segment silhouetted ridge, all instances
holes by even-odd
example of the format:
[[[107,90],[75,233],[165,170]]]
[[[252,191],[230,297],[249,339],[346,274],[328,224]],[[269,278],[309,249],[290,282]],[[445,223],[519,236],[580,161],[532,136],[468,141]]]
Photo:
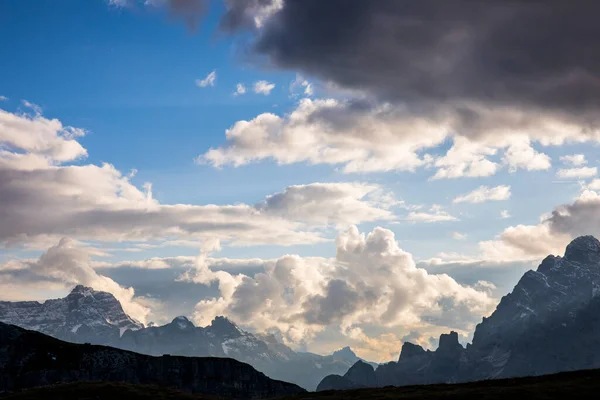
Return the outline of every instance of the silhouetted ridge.
[[[421,346],[408,342],[404,342],[403,346],[402,347],[400,355],[399,360],[406,360],[412,357],[419,356],[426,354],[426,352]]]
[[[157,385],[175,388],[189,392],[209,394],[232,398],[252,399],[288,395],[304,392],[301,388],[293,384],[270,379],[247,364],[228,358],[214,358],[180,357],[168,355],[155,357],[109,347],[68,343],[39,333],[0,323],[0,393],[64,382],[91,381],[107,381]]]

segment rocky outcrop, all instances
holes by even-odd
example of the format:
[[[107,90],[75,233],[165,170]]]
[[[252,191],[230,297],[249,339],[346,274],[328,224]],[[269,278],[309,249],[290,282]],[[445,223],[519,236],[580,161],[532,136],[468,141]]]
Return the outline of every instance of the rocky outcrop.
[[[440,335],[439,348],[435,351],[426,351],[416,344],[404,343],[399,361],[380,365],[375,371],[377,386],[464,382],[477,380],[546,374],[581,369],[600,368],[600,271],[600,242],[592,236],[583,236],[574,240],[567,246],[564,256],[547,256],[536,270],[525,273],[511,293],[503,297],[492,315],[477,325],[472,342],[466,349],[460,344],[456,332]]]
[[[153,357],[110,347],[68,343],[39,333],[0,323],[0,392],[14,391],[20,389],[63,382],[86,381],[110,381],[165,386],[194,393],[201,393],[236,398],[263,398],[295,394],[305,391],[296,385],[270,379],[247,364],[228,358],[202,358],[169,356]]]

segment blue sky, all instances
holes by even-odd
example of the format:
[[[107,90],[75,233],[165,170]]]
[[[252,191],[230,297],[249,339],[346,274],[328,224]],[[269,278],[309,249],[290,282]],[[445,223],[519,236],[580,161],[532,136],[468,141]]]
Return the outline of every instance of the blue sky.
[[[7,121],[21,120],[19,135],[38,139],[33,122],[54,120],[86,131],[74,139],[57,130],[49,142],[79,143],[88,156],[74,155],[65,161],[40,151],[41,145],[23,145],[8,133],[0,138],[1,157],[32,154],[46,159],[45,173],[76,167],[111,165],[120,177],[95,193],[93,178],[68,188],[78,194],[62,199],[58,189],[55,199],[73,209],[107,213],[104,195],[110,197],[110,212],[123,213],[129,209],[120,191],[129,186],[136,203],[148,195],[145,183],[152,183],[150,201],[158,214],[170,213],[175,205],[220,206],[220,214],[207,224],[222,223],[240,227],[212,237],[209,228],[182,228],[189,220],[161,222],[145,231],[148,219],[130,223],[131,233],[85,220],[47,205],[52,220],[44,228],[34,220],[3,233],[0,263],[20,263],[19,270],[32,270],[30,279],[18,274],[0,278],[12,288],[24,288],[5,295],[18,300],[37,291],[39,298],[63,294],[83,275],[91,286],[108,276],[114,283],[99,288],[113,291],[134,310],[146,307],[139,317],[162,321],[183,313],[211,314],[195,303],[218,295],[217,283],[237,285],[241,273],[255,278],[257,265],[246,260],[259,258],[268,272],[272,261],[291,253],[303,258],[319,257],[324,275],[326,258],[347,266],[355,262],[338,259],[344,251],[334,239],[354,225],[365,235],[381,227],[426,270],[434,274],[448,273],[456,284],[483,303],[473,313],[485,314],[495,299],[509,291],[524,269],[534,267],[548,252],[561,253],[567,239],[590,230],[565,229],[564,233],[539,218],[562,204],[574,204],[595,187],[598,140],[579,137],[574,128],[556,145],[546,146],[553,137],[543,131],[566,121],[551,113],[539,113],[540,126],[526,126],[526,132],[505,131],[527,141],[523,148],[484,136],[465,136],[467,143],[494,149],[490,154],[478,147],[474,152],[497,165],[497,172],[443,179],[431,179],[442,167],[435,163],[452,152],[462,131],[450,131],[443,141],[416,152],[420,158],[429,153],[432,159],[411,170],[394,167],[344,173],[345,162],[318,161],[314,154],[289,164],[277,159],[287,154],[302,158],[304,149],[277,147],[309,136],[310,126],[287,125],[296,132],[263,157],[258,155],[263,149],[241,149],[241,143],[222,166],[196,161],[212,149],[226,150],[235,146],[225,133],[240,121],[249,121],[258,132],[257,116],[271,112],[284,120],[307,103],[319,108],[326,99],[336,99],[336,109],[349,113],[351,103],[367,98],[380,105],[389,104],[377,91],[348,86],[348,91],[332,89],[337,77],[292,63],[283,65],[251,50],[259,29],[228,34],[218,28],[222,17],[230,5],[215,0],[197,28],[190,30],[182,21],[169,17],[168,0],[155,6],[133,1],[116,5],[103,0],[25,0],[0,2],[0,47],[4,56],[0,68],[0,106]],[[325,352],[350,340],[367,355],[386,358],[355,334],[335,330],[341,319],[322,326],[301,325],[307,335],[296,342],[288,325],[235,314],[232,309],[214,307],[215,312],[229,312],[251,329],[279,329],[290,342]],[[430,326],[417,318],[407,326],[387,321],[385,330],[371,319],[343,316],[346,325],[379,335],[392,332],[399,340],[410,331],[422,329],[424,343],[448,325]],[[85,249],[89,266],[84,275],[65,273],[60,269],[45,277],[40,255],[52,248],[70,257]],[[208,275],[192,260],[211,239],[219,239],[219,245],[202,254],[228,265],[227,277]],[[454,199],[482,188],[509,187],[510,195],[456,203]],[[259,206],[266,198],[295,185],[303,185],[302,204],[294,204],[292,196],[283,196],[280,204]],[[35,196],[54,198],[32,177],[13,183],[7,190],[32,181],[27,198],[14,204],[22,208]],[[366,197],[352,195],[336,204],[339,183],[371,185]],[[400,131],[412,122],[399,107],[392,123],[379,128]],[[140,266],[142,261],[173,258],[168,271]],[[228,222],[229,206],[248,205],[248,216]],[[411,220],[410,213],[420,213],[450,216],[449,221]],[[324,198],[309,198],[316,183],[332,184]],[[276,85],[268,94],[254,93],[253,86],[261,80]],[[243,151],[256,151],[253,161],[230,165]],[[167,296],[164,291],[191,293],[188,306],[181,308],[181,296]],[[489,293],[473,287],[478,280],[492,283],[496,288]],[[289,86],[298,79],[312,85],[312,94],[299,85],[292,94]],[[196,83],[215,71],[214,84],[202,87]],[[332,135],[329,149],[350,151]],[[570,165],[560,157],[578,154],[584,161]],[[558,169],[590,168],[565,178]],[[276,239],[288,235],[309,235],[311,240]],[[245,222],[264,217],[246,234]],[[199,274],[183,283],[182,273],[187,270]],[[466,338],[473,321],[465,321],[461,333]],[[309,290],[326,291],[327,279]],[[245,86],[246,94],[234,95],[237,83]],[[137,295],[127,297],[121,289],[133,287]],[[75,241],[67,246],[57,243],[63,236]],[[402,149],[404,138],[389,145]],[[349,207],[348,216],[333,216]],[[505,161],[514,149],[515,161]],[[24,101],[37,105],[42,111],[27,106]],[[252,242],[237,246],[236,239]],[[393,245],[385,254],[397,254]],[[314,340],[319,335],[336,339]],[[301,206],[315,203],[307,212]],[[82,202],[87,192],[94,198]],[[500,218],[504,210],[510,217]]]

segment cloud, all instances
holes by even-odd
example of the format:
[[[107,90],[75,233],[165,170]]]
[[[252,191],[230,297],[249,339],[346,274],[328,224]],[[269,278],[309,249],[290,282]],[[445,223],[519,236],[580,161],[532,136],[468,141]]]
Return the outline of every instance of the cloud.
[[[267,58],[270,64],[323,82],[325,86],[342,88],[356,99],[368,99],[376,110],[384,107],[396,111],[395,130],[400,131],[404,126],[438,145],[439,133],[425,126],[412,126],[411,121],[425,120],[442,132],[442,140],[453,139],[454,145],[448,153],[432,161],[437,168],[434,179],[491,176],[504,166],[510,170],[544,171],[551,168],[551,158],[537,147],[599,140],[598,107],[600,103],[600,65],[596,58],[587,55],[598,53],[592,33],[599,29],[591,17],[600,8],[592,3],[575,8],[553,3],[551,12],[535,3],[521,1],[496,4],[492,7],[461,2],[440,7],[435,0],[427,0],[411,5],[389,0],[348,4],[344,1],[292,0],[281,2],[263,0],[230,4],[232,14],[239,16],[254,15],[256,8],[273,10],[257,25],[252,18],[226,18],[222,28],[231,32],[250,28],[255,39],[249,50],[262,59]],[[354,171],[412,170],[420,165],[405,169],[404,154],[396,156],[369,152],[370,146],[363,152],[368,154],[369,163],[360,163]],[[344,143],[357,139],[349,131],[337,128],[338,137],[351,136],[326,145],[337,153],[339,162],[315,161],[320,163],[345,164],[344,158],[354,159]],[[398,134],[385,145],[400,147],[406,135]],[[267,156],[247,153],[234,158],[257,161]],[[363,133],[365,143],[377,140],[369,129]],[[538,43],[555,43],[557,47],[552,51]],[[303,159],[312,162],[319,157],[305,153]],[[365,112],[351,108],[347,112],[364,116]],[[294,153],[296,149],[288,144],[285,149]],[[418,151],[435,145],[420,147]],[[514,29],[515,20],[520,28]],[[563,24],[565,15],[569,23]]]
[[[511,195],[510,186],[506,185],[500,185],[492,188],[485,186],[481,186],[473,191],[464,195],[459,196],[454,199],[452,203],[469,203],[473,204],[482,203],[488,201],[500,201],[509,199]]]
[[[214,87],[215,85],[217,76],[216,71],[213,70],[213,71],[208,74],[204,79],[197,79],[196,81],[196,85],[203,88],[208,87]]]
[[[431,179],[447,179],[492,176],[504,167],[513,172],[518,170],[535,171],[551,168],[550,157],[534,148],[539,144],[547,146],[588,140],[580,128],[549,117],[545,119],[537,115],[527,115],[522,110],[506,109],[487,110],[475,105],[459,113],[433,110],[428,114],[416,114],[404,107],[378,103],[365,99],[336,100],[302,98],[290,113],[282,116],[264,112],[251,120],[238,121],[226,131],[226,143],[199,156],[197,160],[218,167],[228,165],[239,166],[271,158],[281,164],[300,163],[341,165],[345,173],[391,171],[414,171],[418,168],[435,167],[436,171]],[[468,116],[475,112],[491,114],[476,123]],[[447,150],[440,148],[449,141],[453,145]],[[434,158],[428,151],[443,153]]]
[[[535,150],[531,145],[530,140],[526,139],[522,139],[522,140],[512,144],[509,146],[503,157],[503,162],[509,166],[509,172],[515,172],[519,169],[534,171],[546,170],[551,168],[551,160],[549,156]]]
[[[312,96],[314,93],[313,85],[307,80],[300,75],[298,73],[295,80],[290,83],[289,90],[291,97],[297,97],[301,95],[308,97]]]
[[[589,178],[597,176],[598,171],[596,167],[582,167],[578,168],[560,169],[556,173],[557,178],[566,179],[572,179]]]
[[[585,189],[573,203],[559,206],[554,209],[551,214],[547,216],[545,223],[549,225],[552,231],[556,235],[567,235],[571,237],[590,234],[600,238],[600,195],[595,191]]]
[[[76,160],[87,156],[87,151],[74,139],[85,134],[83,130],[63,125],[58,119],[46,119],[37,113],[33,115],[21,114],[14,114],[0,109],[0,145],[0,164],[11,161],[13,165],[27,169],[26,163],[45,165]],[[18,149],[28,153],[11,153],[10,149]]]
[[[254,92],[258,94],[262,94],[266,96],[270,95],[271,91],[275,88],[275,84],[269,82],[264,80],[260,80],[262,81],[257,81],[254,85]]]
[[[281,332],[286,342],[295,344],[311,340],[315,334],[328,327],[338,327],[344,335],[354,338],[360,337],[356,330],[374,324],[382,327],[402,329],[415,326],[452,328],[468,330],[494,307],[494,300],[488,292],[461,285],[445,274],[429,274],[423,269],[416,267],[411,255],[400,249],[391,231],[377,227],[366,236],[352,226],[348,231],[340,234],[336,241],[337,250],[335,259],[315,257],[284,256],[265,264],[264,270],[251,277],[241,274],[236,275],[209,269],[205,254],[200,256],[195,271],[182,277],[202,284],[219,283],[220,296],[197,303],[195,320],[200,324],[207,324],[215,315],[224,314],[259,331],[274,330]]]
[[[282,117],[269,113],[264,113],[249,121],[238,121],[226,132],[227,144],[221,147],[212,149],[198,157],[198,161],[211,164],[216,167],[227,165],[240,166],[256,161],[272,158],[280,164],[307,162],[314,164],[344,164],[344,172],[398,170],[412,170],[425,164],[426,160],[416,152],[441,143],[447,134],[446,127],[425,119],[404,120],[402,115],[384,107],[376,109],[364,105],[333,100],[313,100],[305,98],[300,101],[297,108],[288,115]],[[430,134],[423,134],[424,130]]]
[[[395,219],[386,202],[389,198],[380,198],[381,189],[378,185],[359,183],[315,183],[308,185],[302,185],[290,186],[282,192],[269,196],[262,202],[256,205],[257,209],[268,215],[273,215],[292,220],[308,221],[314,223],[346,225],[355,224],[359,221],[363,222]]]
[[[436,259],[435,264],[446,264],[450,262],[469,263],[520,263],[539,262],[550,254],[561,254],[565,247],[576,237],[584,235],[592,235],[600,238],[600,195],[595,191],[584,185],[580,194],[573,203],[560,205],[554,208],[550,213],[542,214],[539,223],[534,225],[526,225],[522,224],[508,227],[493,239],[478,242],[480,253],[471,257],[458,254],[441,254]],[[510,218],[508,211],[502,210],[500,218]]]
[[[585,188],[572,204],[564,204],[556,207],[551,213],[545,214],[540,217],[540,223],[536,225],[522,225],[512,226],[504,230],[496,239],[479,243],[484,259],[509,260],[540,260],[550,254],[559,254],[571,240],[578,236],[585,235],[593,235],[600,238],[600,195],[596,192]]]
[[[584,154],[574,154],[572,155],[568,155],[562,156],[561,155],[560,160],[563,164],[570,165],[576,167],[580,167],[587,164],[587,161]]]
[[[231,245],[288,245],[311,244],[327,241],[322,228],[330,224],[359,223],[363,217],[370,221],[392,218],[389,201],[393,200],[379,186],[362,184],[316,184],[291,187],[254,206],[245,204],[223,205],[162,204],[153,197],[151,183],[139,188],[131,183],[129,178],[110,164],[96,165],[79,162],[72,165],[67,163],[85,157],[87,152],[76,139],[84,133],[79,129],[63,126],[60,121],[47,119],[39,115],[17,115],[0,110],[0,181],[0,221],[0,243],[6,246],[26,244],[47,247],[65,235],[80,240],[94,240],[110,242],[128,241],[141,242],[156,240],[171,243],[183,240],[204,243],[209,240],[219,240]],[[336,204],[341,210],[333,210],[330,204]],[[296,203],[301,198],[306,204]],[[344,209],[349,216],[343,216]]]
[[[142,299],[135,298],[133,288],[124,288],[111,279],[96,272],[90,264],[91,251],[68,238],[62,238],[57,245],[51,247],[36,260],[24,260],[19,262],[20,268],[12,268],[0,265],[0,285],[4,299],[8,298],[12,288],[20,287],[24,290],[31,290],[36,287],[40,290],[47,290],[47,285],[57,289],[69,290],[75,285],[80,284],[111,293],[120,301],[126,313],[144,323],[150,310],[144,303]],[[25,300],[19,297],[10,299]],[[13,266],[18,262],[12,261]]]
[[[592,17],[599,9],[593,1],[575,9],[563,4],[552,4],[552,12],[536,3],[520,2],[499,3],[491,7],[481,4],[474,6],[469,2],[440,5],[434,0],[430,0],[408,5],[397,1],[358,2],[348,5],[346,1],[289,0],[264,23],[264,28],[258,32],[253,51],[268,57],[272,63],[286,69],[299,70],[327,81],[331,80],[342,86],[368,91],[383,99],[398,102],[440,104],[467,101],[494,106],[510,104],[529,109],[548,109],[559,112],[570,111],[579,116],[594,110],[600,95],[598,89],[598,60],[588,55],[597,53],[594,39],[598,29]],[[541,42],[556,44],[552,50],[537,45]],[[229,24],[230,29],[244,28],[243,24]],[[238,8],[246,8],[242,1]]]
[[[0,94],[0,101],[8,101],[9,99],[9,98],[5,96],[1,96]]]
[[[584,186],[587,189],[593,191],[600,191],[600,179],[594,179],[588,184]]]
[[[464,240],[468,237],[466,236],[468,235],[457,232],[452,232],[451,235],[452,238],[456,240]]]
[[[502,219],[506,219],[511,218],[511,216],[508,210],[502,210],[500,213],[500,218]]]
[[[226,31],[231,30],[235,30],[241,27],[252,29],[262,28],[266,20],[282,8],[284,0],[247,0],[243,1],[233,0],[224,0],[227,8],[225,15],[222,18],[220,25],[221,29]]]
[[[246,93],[246,88],[244,84],[240,83],[239,82],[236,86],[236,91],[232,94],[235,96],[237,96],[242,95]]]
[[[322,1],[314,0],[260,0],[238,1],[228,0],[220,29],[229,33],[248,28],[254,37],[248,50],[260,60],[267,58],[269,65],[289,70],[352,94],[354,105],[338,112],[332,117],[355,114],[349,121],[361,120],[362,138],[344,126],[343,119],[319,118],[320,125],[327,124],[331,135],[310,133],[307,138],[316,140],[316,149],[300,151],[303,143],[269,140],[275,134],[286,137],[285,130],[321,127],[281,117],[278,126],[269,126],[272,131],[255,150],[232,141],[209,154],[209,163],[239,165],[272,157],[280,163],[307,162],[343,165],[345,172],[367,172],[397,170],[413,171],[418,167],[434,165],[436,169],[433,179],[491,176],[503,167],[509,170],[543,171],[551,168],[551,158],[537,147],[600,140],[598,109],[600,102],[600,77],[597,59],[587,55],[597,53],[593,33],[599,29],[589,15],[595,15],[598,6],[590,2],[576,9],[553,3],[551,12],[538,4],[521,1],[474,7],[464,2],[440,7],[432,0],[409,5],[390,0],[348,4],[343,0]],[[394,116],[382,120],[379,125],[391,124],[393,133],[382,145],[406,150],[401,153],[374,151],[375,144],[365,147],[362,142],[375,142],[378,138],[371,130],[370,116],[381,117],[382,108]],[[451,140],[454,146],[445,154],[434,158],[417,153]],[[272,114],[263,114],[243,125],[259,125],[269,119]],[[312,88],[306,79],[297,80],[308,96]],[[556,43],[552,53],[538,43]],[[301,106],[289,116],[299,116],[305,109]],[[421,137],[420,146],[415,146],[412,137]],[[320,152],[326,149],[330,156],[324,158]],[[252,128],[243,135],[251,136]],[[563,25],[563,16],[570,21]],[[520,28],[514,29],[515,20]]]
[[[411,211],[405,218],[407,221],[425,223],[434,223],[441,222],[458,221],[459,219],[442,210],[440,205],[433,205],[429,210],[429,212],[415,211]]]

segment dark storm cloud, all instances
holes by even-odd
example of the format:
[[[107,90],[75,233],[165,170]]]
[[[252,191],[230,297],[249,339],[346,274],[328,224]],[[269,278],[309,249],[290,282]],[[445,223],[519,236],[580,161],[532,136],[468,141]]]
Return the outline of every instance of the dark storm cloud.
[[[234,31],[241,28],[248,29],[255,29],[255,19],[256,11],[262,8],[268,7],[273,4],[273,0],[225,0],[227,11],[221,19],[220,28],[226,31]]]
[[[518,1],[482,2],[463,0],[440,1],[434,0],[409,1],[397,0],[286,0],[283,8],[267,21],[255,44],[255,52],[267,56],[277,66],[301,71],[348,88],[364,90],[386,100],[435,105],[454,101],[481,102],[491,105],[513,105],[584,114],[598,108],[600,101],[600,50],[597,45],[600,33],[597,17],[600,11],[600,3],[596,1]],[[224,18],[223,27],[230,30],[248,26],[247,11],[255,6],[256,1],[236,1]]]

